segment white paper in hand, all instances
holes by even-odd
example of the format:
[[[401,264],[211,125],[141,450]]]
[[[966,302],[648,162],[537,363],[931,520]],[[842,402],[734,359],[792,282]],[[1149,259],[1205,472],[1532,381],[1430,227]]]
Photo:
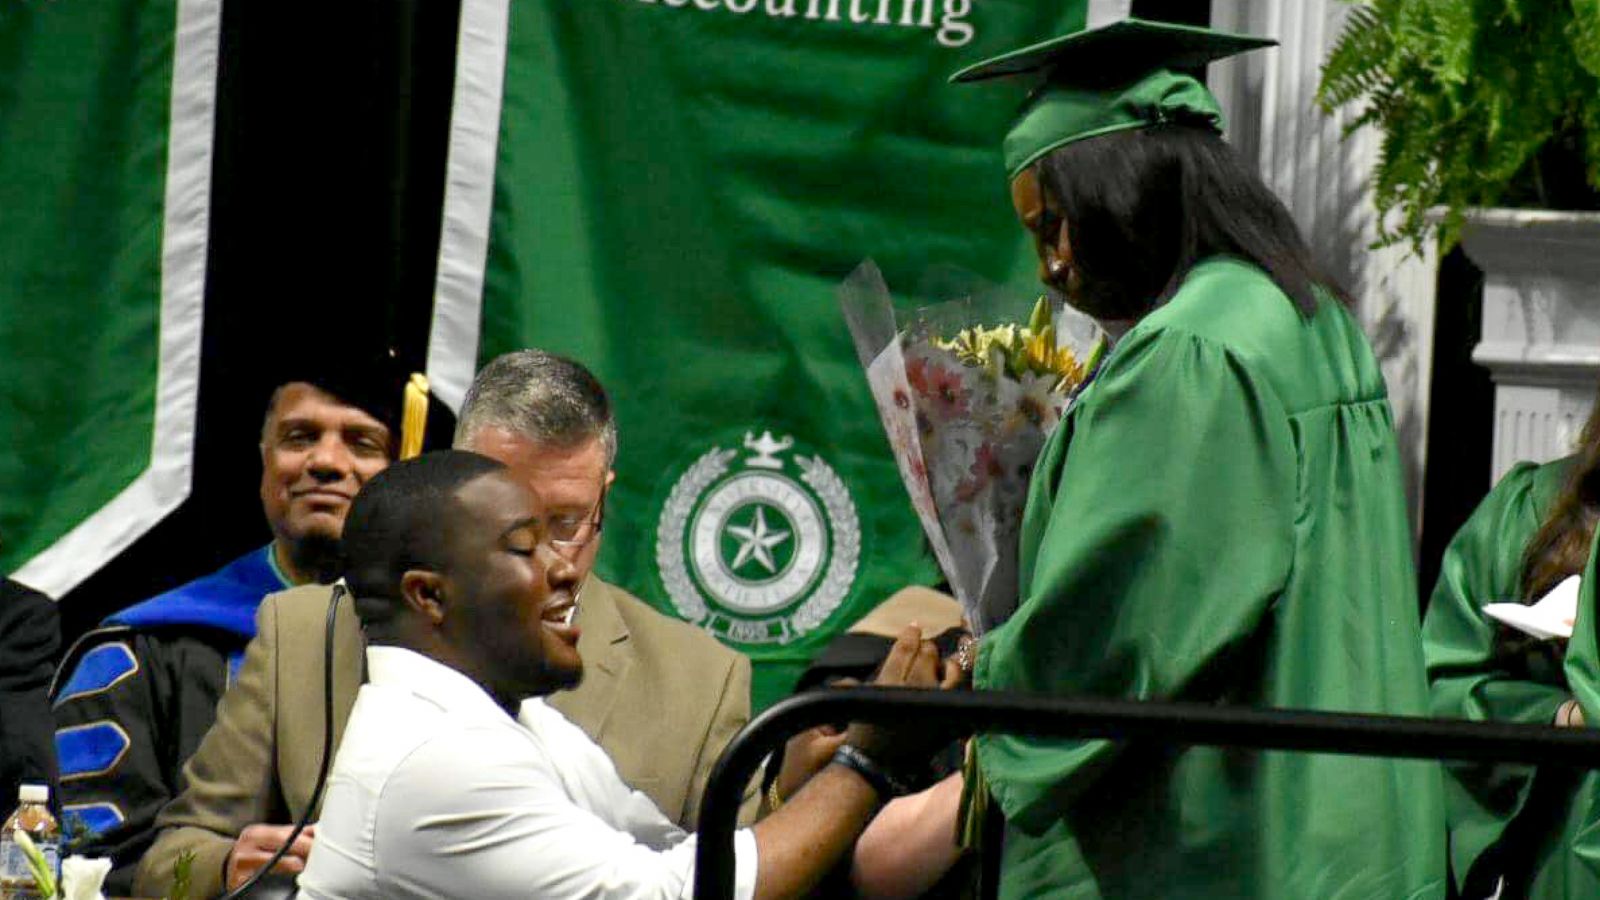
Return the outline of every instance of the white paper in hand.
[[[1496,603],[1485,605],[1482,610],[1488,617],[1541,640],[1571,638],[1576,614],[1582,577],[1574,575],[1564,580],[1534,604]]]

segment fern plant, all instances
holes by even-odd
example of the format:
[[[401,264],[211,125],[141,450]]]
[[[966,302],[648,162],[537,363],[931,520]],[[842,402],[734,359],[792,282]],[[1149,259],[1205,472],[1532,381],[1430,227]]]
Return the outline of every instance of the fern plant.
[[[1327,113],[1349,104],[1360,104],[1345,136],[1368,124],[1379,128],[1382,140],[1374,193],[1380,214],[1380,245],[1409,240],[1418,251],[1433,228],[1427,211],[1438,205],[1446,210],[1438,232],[1445,249],[1457,242],[1468,206],[1532,206],[1565,209],[1600,209],[1600,0],[1370,0],[1351,11],[1348,22],[1325,63],[1316,99]]]

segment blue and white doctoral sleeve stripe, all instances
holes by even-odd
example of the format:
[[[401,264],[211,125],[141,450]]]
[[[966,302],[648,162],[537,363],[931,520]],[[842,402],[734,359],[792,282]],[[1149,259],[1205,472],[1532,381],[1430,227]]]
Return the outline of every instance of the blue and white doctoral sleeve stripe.
[[[131,745],[129,735],[118,723],[108,720],[99,720],[87,724],[68,727],[57,730],[55,737],[61,780],[64,782],[101,775],[111,772],[127,753]]]
[[[141,666],[127,641],[115,641],[98,645],[84,654],[68,680],[61,688],[55,701],[56,707],[66,702],[104,692],[138,673]]]

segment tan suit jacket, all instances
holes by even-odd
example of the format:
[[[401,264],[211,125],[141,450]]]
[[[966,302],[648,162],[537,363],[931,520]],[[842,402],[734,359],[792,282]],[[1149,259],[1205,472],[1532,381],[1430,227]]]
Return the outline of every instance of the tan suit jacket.
[[[306,811],[316,779],[323,736],[324,696],[324,628],[331,590],[324,586],[307,586],[268,596],[257,613],[258,635],[249,645],[238,678],[219,703],[216,721],[185,768],[183,790],[158,816],[159,837],[140,863],[135,891],[143,896],[164,896],[171,885],[173,865],[182,851],[194,852],[192,897],[214,897],[223,892],[223,866],[235,838],[249,823],[291,823]],[[554,695],[550,701],[606,749],[626,782],[651,797],[669,818],[692,830],[709,771],[725,745],[749,719],[750,661],[697,628],[666,617],[625,592],[592,576],[582,591],[577,620],[586,674],[580,687]],[[364,641],[348,598],[338,609],[334,655],[334,738],[337,745],[364,673]]]

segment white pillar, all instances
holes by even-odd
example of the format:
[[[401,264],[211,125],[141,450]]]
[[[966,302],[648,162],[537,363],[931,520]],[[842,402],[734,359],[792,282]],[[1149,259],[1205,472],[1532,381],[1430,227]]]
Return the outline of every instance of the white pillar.
[[[1496,384],[1492,476],[1496,481],[1519,461],[1547,462],[1573,452],[1595,398],[1600,367],[1600,213],[1502,209],[1474,211],[1463,233],[1463,249],[1485,274],[1481,340],[1472,353],[1474,361],[1488,368]]]
[[[1089,0],[1088,5],[1087,27],[1092,28],[1111,23],[1132,15],[1132,6],[1133,0]]]
[[[1325,270],[1349,289],[1387,380],[1405,472],[1407,497],[1414,528],[1420,528],[1435,301],[1436,259],[1411,256],[1409,246],[1369,250],[1376,237],[1377,217],[1370,184],[1379,149],[1379,136],[1368,128],[1344,140],[1344,123],[1356,112],[1352,107],[1328,117],[1316,106],[1315,97],[1322,64],[1341,31],[1350,7],[1338,0],[1213,0],[1212,23],[1216,28],[1277,38],[1281,46],[1212,65],[1208,80],[1228,116],[1228,139],[1257,167],[1269,186],[1285,201]]]

